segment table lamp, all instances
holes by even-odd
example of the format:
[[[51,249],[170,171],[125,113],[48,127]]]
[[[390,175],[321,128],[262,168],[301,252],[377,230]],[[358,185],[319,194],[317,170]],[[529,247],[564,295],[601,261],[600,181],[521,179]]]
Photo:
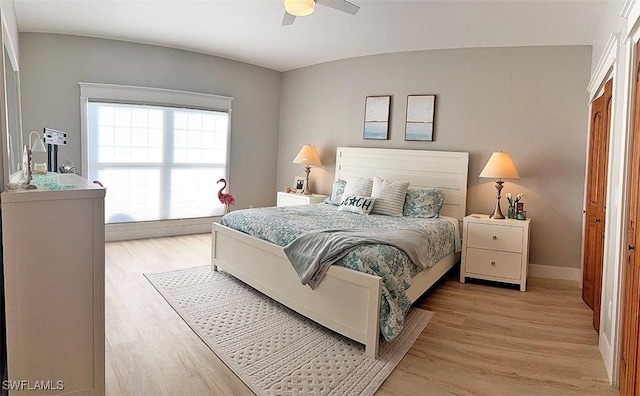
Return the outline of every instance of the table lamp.
[[[489,217],[496,219],[505,219],[500,207],[501,191],[502,190],[504,181],[501,179],[519,179],[520,177],[516,169],[511,157],[508,153],[500,152],[494,152],[478,177],[497,179],[495,186],[497,190],[497,202],[493,213]]]
[[[309,183],[310,165],[317,166],[322,165],[317,152],[315,146],[309,145],[304,145],[295,158],[294,157],[293,163],[298,164],[303,164],[307,166],[305,166],[306,178],[305,185],[303,193],[305,195],[311,195],[309,187]]]

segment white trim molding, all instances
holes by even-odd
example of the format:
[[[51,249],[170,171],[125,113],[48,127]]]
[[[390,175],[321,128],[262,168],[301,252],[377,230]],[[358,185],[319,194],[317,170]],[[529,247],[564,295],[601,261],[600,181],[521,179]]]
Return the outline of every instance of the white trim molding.
[[[640,2],[637,0],[626,0],[621,10],[620,16],[627,19],[627,35],[631,34],[637,29],[636,25],[640,19]]]
[[[567,280],[579,282],[582,278],[582,272],[580,268],[566,267],[551,266],[547,265],[535,264],[528,264],[528,276],[532,277]]]
[[[202,233],[211,233],[211,226],[212,222],[218,222],[221,217],[209,217],[203,218],[172,220],[164,220],[160,222],[117,223],[105,225],[105,242],[115,241],[139,239],[162,237]]]
[[[587,87],[587,91],[589,92],[589,100],[590,102],[597,97],[598,92],[606,80],[607,75],[609,74],[612,67],[619,59],[620,43],[620,33],[612,33],[609,38],[606,44],[601,57],[591,77],[591,79]]]
[[[216,110],[229,111],[234,98],[230,97],[194,92],[146,87],[130,86],[80,82],[81,97],[85,97],[97,100],[110,100],[125,101],[128,103],[133,103],[163,105],[181,105],[191,107],[200,107],[211,110]]]

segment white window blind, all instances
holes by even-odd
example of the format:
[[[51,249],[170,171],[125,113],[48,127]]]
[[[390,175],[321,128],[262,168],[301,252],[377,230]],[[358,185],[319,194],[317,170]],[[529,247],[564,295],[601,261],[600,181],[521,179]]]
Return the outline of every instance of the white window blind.
[[[127,97],[123,95],[108,95],[99,90],[105,86],[86,84],[91,86],[81,92],[87,109],[83,116],[86,127],[86,154],[83,160],[83,169],[91,180],[99,180],[108,188],[105,200],[105,220],[107,224],[196,218],[216,216],[224,213],[224,206],[217,200],[217,181],[227,175],[230,122],[229,110],[185,108],[184,99],[189,93],[177,91],[153,90],[141,87],[145,94],[151,91],[159,103],[169,103],[177,97],[162,97],[159,93],[180,94],[177,105],[142,104],[137,102],[150,102],[149,98]],[[136,87],[120,87],[116,86],[116,93],[128,88],[133,88],[135,94]],[[112,92],[115,86],[106,86]],[[222,97],[210,96],[215,100]]]

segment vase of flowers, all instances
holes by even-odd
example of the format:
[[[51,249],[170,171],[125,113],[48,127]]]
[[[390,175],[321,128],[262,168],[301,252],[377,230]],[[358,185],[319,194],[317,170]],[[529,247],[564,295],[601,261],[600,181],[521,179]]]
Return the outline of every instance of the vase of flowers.
[[[516,207],[518,202],[522,199],[523,195],[523,193],[519,193],[516,197],[512,197],[511,193],[507,193],[507,198],[509,206],[508,211],[508,215],[507,217],[511,219],[515,219],[516,217]]]

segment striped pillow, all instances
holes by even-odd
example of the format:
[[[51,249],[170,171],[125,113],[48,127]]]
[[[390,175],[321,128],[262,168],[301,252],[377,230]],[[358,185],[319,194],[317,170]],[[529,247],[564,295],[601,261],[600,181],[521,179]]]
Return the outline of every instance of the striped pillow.
[[[368,178],[355,177],[346,178],[346,185],[343,193],[343,197],[352,196],[370,197],[372,192],[372,187],[373,183],[372,179]]]
[[[371,197],[376,198],[372,212],[372,213],[399,217],[403,216],[403,210],[405,198],[409,186],[409,182],[405,181],[393,181],[375,177],[373,181],[373,184]]]

